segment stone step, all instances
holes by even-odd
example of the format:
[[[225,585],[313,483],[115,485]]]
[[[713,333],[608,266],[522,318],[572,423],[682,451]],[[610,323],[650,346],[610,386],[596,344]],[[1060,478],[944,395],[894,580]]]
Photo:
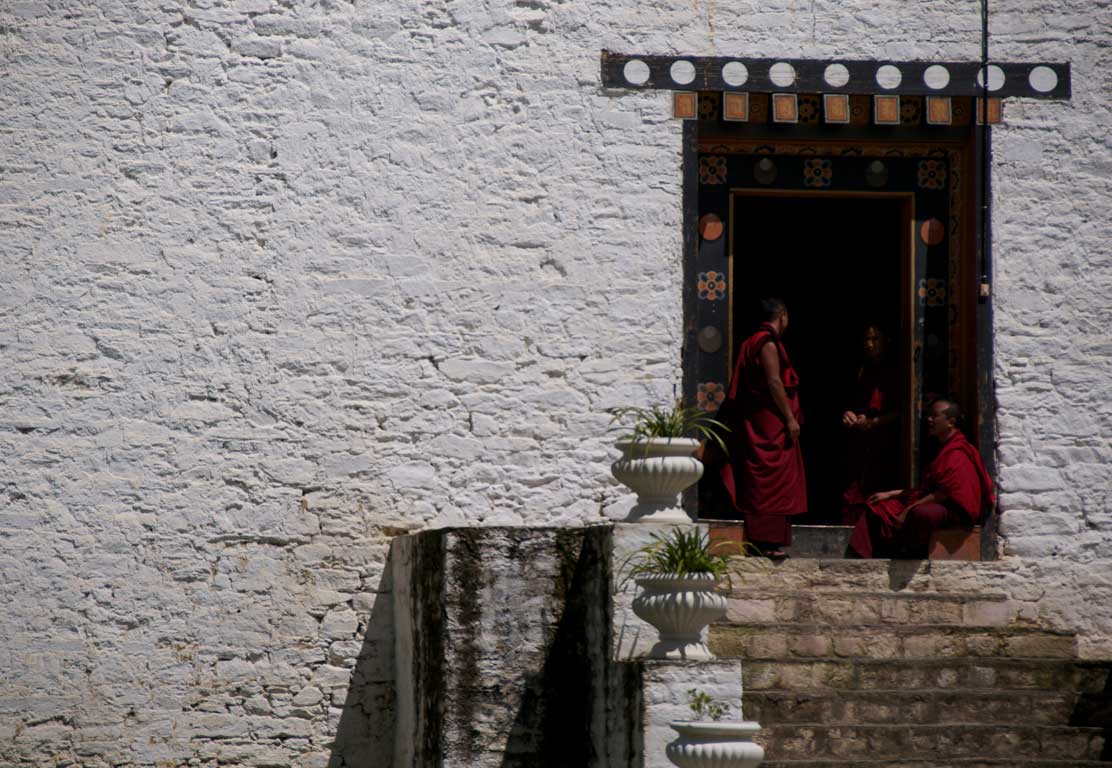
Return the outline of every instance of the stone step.
[[[1020,722],[1030,725],[1069,725],[1101,727],[1105,724],[1085,707],[1084,696],[1071,692],[1028,690],[977,690],[922,689],[918,690],[824,691],[746,691],[743,702],[744,717],[770,726],[797,723],[873,725],[939,724],[953,722],[973,724],[1006,724]]]
[[[981,562],[882,560],[805,559],[790,558],[780,562],[758,557],[731,557],[729,569],[733,588],[740,595],[768,590],[808,592],[816,591],[917,593],[922,592],[986,597],[983,593],[993,593],[992,585],[1014,577],[1018,565],[1009,561]],[[1001,593],[991,597],[1003,598]]]
[[[940,768],[940,764],[936,759],[920,760],[911,758],[881,759],[877,760],[857,758],[850,761],[836,759],[766,760],[761,764],[763,768]],[[1081,760],[1049,760],[1024,756],[1016,756],[1002,759],[968,758],[947,758],[943,768],[1107,768],[1110,763],[1104,760],[1091,761]]]
[[[868,591],[792,591],[757,588],[747,591],[735,584],[727,597],[727,622],[754,624],[818,623],[836,625],[885,624],[945,624],[982,627],[1005,627],[1017,621],[1017,606],[1002,595],[969,594],[965,595],[916,592]]]
[[[989,691],[1004,689],[1058,691],[1099,694],[1112,689],[1112,672],[1106,663],[1046,659],[966,658],[887,660],[826,658],[822,659],[784,659],[747,661],[743,663],[743,681],[745,692],[782,690],[798,692],[823,691],[915,690],[932,689]]]
[[[1070,659],[1077,656],[1077,642],[1074,634],[1022,628],[993,628],[922,624],[918,625],[746,624],[719,623],[711,626],[707,642],[711,650],[718,657],[750,659],[823,658],[910,659],[914,658],[987,657]]]
[[[792,544],[784,550],[793,558],[842,558],[846,553],[850,536],[854,530],[852,526],[828,525],[792,525]]]
[[[1101,759],[1105,743],[1105,730],[1098,728],[1081,728],[1014,724],[1004,725],[970,725],[959,723],[924,725],[831,725],[794,724],[762,726],[762,732],[754,739],[764,747],[768,761],[799,759],[835,758],[840,759],[907,759],[910,755],[919,760],[934,758],[949,766],[952,758],[1006,758],[1010,756],[1038,757],[1042,759],[1096,761]]]

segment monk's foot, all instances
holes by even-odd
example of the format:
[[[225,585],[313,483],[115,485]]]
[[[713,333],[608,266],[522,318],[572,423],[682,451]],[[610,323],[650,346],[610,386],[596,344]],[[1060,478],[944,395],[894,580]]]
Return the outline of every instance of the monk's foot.
[[[775,561],[787,559],[789,557],[788,553],[780,549],[770,549],[762,552],[763,556]]]

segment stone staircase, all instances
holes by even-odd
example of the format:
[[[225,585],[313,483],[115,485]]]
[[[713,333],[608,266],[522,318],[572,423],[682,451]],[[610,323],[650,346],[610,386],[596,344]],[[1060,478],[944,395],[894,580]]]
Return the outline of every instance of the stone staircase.
[[[721,659],[742,659],[744,717],[760,721],[767,768],[846,768],[865,765],[887,768],[1091,766],[1112,764],[1112,662],[1079,661],[1075,636],[1026,623],[1004,595],[977,591],[978,579],[951,569],[991,568],[991,564],[829,560],[790,560],[777,564],[754,558],[733,560],[727,620],[710,627],[709,646]]]

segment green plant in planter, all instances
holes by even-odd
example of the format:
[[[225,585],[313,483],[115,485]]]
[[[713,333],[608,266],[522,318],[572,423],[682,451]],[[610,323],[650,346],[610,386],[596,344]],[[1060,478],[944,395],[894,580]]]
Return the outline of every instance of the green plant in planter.
[[[657,406],[649,408],[629,406],[606,409],[611,416],[611,424],[625,422],[621,427],[630,430],[620,438],[640,442],[655,438],[673,438],[690,437],[713,442],[725,453],[727,449],[721,436],[721,432],[731,432],[730,428],[712,417],[710,413],[702,409],[685,407],[681,399],[677,399],[670,408]]]
[[[655,533],[650,534],[654,542],[639,549],[630,556],[629,578],[658,574],[710,574],[720,578],[728,572],[728,555],[709,553],[709,536],[696,528],[685,530],[674,526],[671,533],[665,536]]]
[[[731,705],[727,702],[713,699],[706,693],[698,689],[692,688],[687,691],[689,705],[695,720],[702,721],[708,720],[718,721],[730,713]]]

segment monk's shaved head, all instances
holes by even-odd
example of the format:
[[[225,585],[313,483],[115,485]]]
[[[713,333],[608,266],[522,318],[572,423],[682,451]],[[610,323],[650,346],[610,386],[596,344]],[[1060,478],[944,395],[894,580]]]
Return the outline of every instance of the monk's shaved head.
[[[760,301],[760,305],[762,316],[765,321],[773,321],[788,311],[785,303],[782,299],[776,298],[766,298]]]
[[[941,413],[951,420],[956,424],[960,424],[963,417],[963,413],[961,407],[955,400],[945,397],[934,400],[934,404],[942,404]]]

